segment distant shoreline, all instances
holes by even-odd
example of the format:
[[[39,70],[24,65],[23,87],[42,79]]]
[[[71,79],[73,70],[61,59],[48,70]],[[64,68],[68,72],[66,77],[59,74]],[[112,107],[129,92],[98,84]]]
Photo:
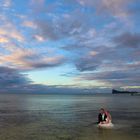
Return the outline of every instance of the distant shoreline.
[[[136,95],[140,95],[140,93],[136,91],[121,91],[113,89],[112,90],[112,94],[125,94]]]

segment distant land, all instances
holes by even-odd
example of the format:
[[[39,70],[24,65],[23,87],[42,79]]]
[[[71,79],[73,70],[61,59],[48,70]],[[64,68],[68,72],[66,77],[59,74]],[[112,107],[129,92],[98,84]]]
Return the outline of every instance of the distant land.
[[[140,95],[140,93],[136,91],[121,91],[113,89],[112,90],[112,94],[127,94],[136,95]]]

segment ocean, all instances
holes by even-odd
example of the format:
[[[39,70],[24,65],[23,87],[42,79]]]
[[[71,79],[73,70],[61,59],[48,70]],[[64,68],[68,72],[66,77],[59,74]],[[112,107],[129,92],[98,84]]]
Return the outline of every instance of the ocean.
[[[120,95],[104,94],[82,95],[74,95],[58,94],[60,95],[52,94],[46,95],[28,94],[17,94],[0,94],[0,140],[140,140],[140,96]],[[98,113],[100,108],[104,108],[110,111],[113,120],[114,128],[110,129],[99,129],[95,123],[97,120]]]

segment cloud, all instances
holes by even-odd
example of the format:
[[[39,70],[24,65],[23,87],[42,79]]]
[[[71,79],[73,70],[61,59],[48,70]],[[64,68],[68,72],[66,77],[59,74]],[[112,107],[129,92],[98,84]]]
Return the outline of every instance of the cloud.
[[[23,42],[25,40],[24,37],[20,32],[14,25],[15,24],[13,24],[9,22],[8,24],[8,21],[1,26],[0,27],[0,36],[1,38],[5,38],[6,41],[7,39],[7,43],[9,39],[9,43],[11,40],[17,40],[15,41]]]
[[[125,32],[127,33],[123,33],[118,36],[117,35],[114,39],[114,42],[123,47],[138,48],[140,47],[140,34],[139,33],[135,33]]]
[[[4,18],[0,27],[0,42],[1,44],[0,49],[4,51],[0,52],[0,64],[6,66],[8,66],[12,68],[16,68],[24,70],[31,70],[43,68],[48,68],[58,66],[64,63],[64,57],[65,56],[54,53],[50,53],[48,50],[49,47],[44,47],[47,49],[42,50],[36,47],[32,48],[30,48],[28,47],[32,44],[34,44],[34,42],[33,38],[27,37],[23,34],[23,30],[19,30],[19,29],[18,25],[16,28],[15,24],[6,18]],[[30,20],[25,20],[26,18],[21,19],[23,20],[21,25],[22,27],[25,26],[35,30],[37,27],[36,23]],[[34,37],[38,42],[39,43],[44,41],[44,38],[41,36],[36,36]],[[33,34],[30,31],[25,29],[24,32]],[[51,36],[51,33],[48,35]],[[48,31],[51,32],[51,30]],[[28,44],[27,42],[28,40]]]
[[[132,50],[126,47],[123,48],[119,46],[119,47],[114,44],[113,43],[113,47],[111,46],[96,46],[90,47],[85,51],[86,50],[81,47],[81,48],[75,46],[75,49],[79,50],[79,54],[76,53],[75,59],[73,61],[78,72],[80,72],[76,75],[74,75],[74,77],[70,75],[72,77],[76,79],[76,81],[86,81],[91,84],[92,80],[94,84],[96,82],[98,83],[92,86],[94,87],[97,85],[101,85],[97,88],[101,87],[105,87],[109,89],[113,88],[111,87],[117,88],[129,85],[129,88],[136,85],[139,86],[140,79],[139,78],[139,71],[140,67],[139,60],[139,56],[134,55],[135,50]],[[73,53],[74,53],[73,50],[68,50]]]
[[[139,71],[135,69],[136,70],[128,71],[130,70],[126,70],[122,71],[124,70],[111,71],[111,70],[109,71],[89,73],[81,74],[82,75],[77,78],[82,80],[82,79],[90,81],[99,81],[101,83],[105,83],[106,86],[120,87],[125,86],[133,86],[135,85],[140,86],[140,81],[139,76],[140,72]]]
[[[93,81],[97,81],[101,83],[102,83],[102,87],[103,89],[100,88],[100,86],[96,86],[89,89],[73,87],[64,85],[64,86],[57,85],[51,86],[44,85],[40,84],[34,84],[28,77],[28,75],[21,73],[21,71],[20,70],[7,67],[0,67],[0,93],[45,93],[64,93],[71,94],[80,93],[78,94],[85,93],[89,93],[89,92],[93,93],[93,91],[99,92],[104,91],[109,91],[112,87],[122,87],[126,86],[130,88],[138,87],[140,82],[138,77],[140,73],[138,72],[140,71],[112,71],[111,73],[111,71],[99,73],[87,73],[78,77],[80,81],[81,80],[84,80],[82,79]],[[103,86],[104,84],[104,88]]]
[[[87,6],[96,8],[98,13],[104,14],[106,13],[110,13],[108,14],[115,16],[113,17],[118,17],[124,19],[122,18],[126,18],[129,14],[127,7],[130,2],[133,2],[130,0],[122,0],[124,1],[120,0],[97,0],[99,1],[95,0],[76,0],[83,6]]]
[[[12,1],[10,0],[2,0],[1,3],[2,7],[7,8],[11,7],[12,3]]]
[[[63,56],[54,56],[56,57],[52,56],[54,57],[45,57],[41,59],[41,57],[39,61],[35,62],[32,61],[26,64],[30,67],[28,68],[46,68],[55,67],[61,65],[64,61],[64,60]],[[27,57],[26,59],[28,59]]]
[[[1,65],[0,70],[0,88],[4,88],[2,89],[9,88],[15,88],[13,87],[29,84],[31,81],[27,78],[25,78],[25,75],[20,73],[17,69],[7,68],[9,67],[2,67]]]
[[[41,42],[45,41],[45,38],[40,35],[34,35],[33,38],[37,41]]]
[[[127,85],[130,88],[135,86],[136,87],[140,86],[139,83],[139,78],[135,79],[136,76],[140,74],[138,71],[135,76],[133,72],[132,73],[126,72],[116,71],[101,73],[89,73],[83,76],[82,74],[79,78],[80,80],[84,80],[83,79],[95,81],[96,80],[102,83],[104,82],[105,84],[101,84],[105,87],[102,86],[102,90],[99,85],[91,88],[84,89],[86,88],[80,88],[63,85],[65,86],[62,86],[58,85],[50,86],[39,84],[35,84],[28,78],[26,74],[22,74],[20,71],[20,70],[15,69],[6,67],[0,67],[0,93],[45,93],[43,94],[50,93],[64,93],[71,94],[80,93],[78,94],[85,93],[93,93],[93,91],[99,92],[103,91],[106,92],[110,90],[112,86],[112,82],[115,86],[116,88],[117,86],[119,87]]]
[[[42,55],[42,54],[35,51],[31,49],[17,48],[16,49],[16,54],[15,51],[14,47],[13,50],[10,48],[12,52],[10,54],[6,55],[1,55],[0,57],[0,61],[1,65],[6,65],[8,63],[10,67],[12,67],[24,70],[31,70],[35,69],[44,68],[54,67],[60,65],[64,62],[64,57],[59,55],[53,56]]]
[[[36,14],[44,11],[45,9],[45,0],[36,0],[38,1],[34,0],[31,0],[30,3],[31,9],[32,7],[33,12],[37,13]]]
[[[78,54],[75,61],[74,59],[74,63],[76,67],[79,71],[95,71],[102,68],[103,66],[103,65],[111,63],[114,66],[113,64],[115,60],[116,62],[117,57],[120,57],[120,58],[122,57],[118,55],[120,55],[118,51],[117,53],[117,50],[108,46],[95,46],[97,47],[93,46],[95,47],[88,47],[88,48],[85,52],[85,49],[81,48],[79,50],[79,56]],[[114,57],[115,55],[116,57]]]
[[[54,22],[54,21],[39,20],[39,18],[36,22],[38,28],[37,33],[33,36],[39,36],[45,40],[59,40],[65,38],[73,37],[81,32],[81,26],[82,26],[80,22],[78,20],[74,20],[72,17],[68,19],[64,19],[64,17],[62,22],[61,19],[58,20]]]
[[[91,57],[85,57],[83,58],[79,58],[76,62],[75,64],[77,69],[80,71],[92,71],[96,70],[99,66],[101,62],[99,59],[95,59]]]
[[[56,41],[67,38],[74,38],[82,34],[82,33],[84,34],[87,30],[88,29],[87,22],[85,22],[89,19],[85,13],[80,11],[79,8],[77,11],[76,7],[74,11],[73,9],[71,12],[61,14],[59,13],[57,14],[56,12],[48,13],[48,18],[44,19],[40,18],[40,16],[38,16],[34,18],[34,22],[37,26],[37,28],[33,35],[33,37],[37,39],[38,41],[38,37],[43,39],[40,40],[46,40],[46,41],[50,40],[52,41]],[[94,28],[90,28],[90,29],[87,34],[88,34],[88,36],[92,37],[96,34],[96,30]],[[61,8],[61,6],[58,6],[57,9]],[[81,17],[83,18],[80,18]]]
[[[8,38],[2,36],[1,38],[0,36],[0,43],[8,43],[9,42]]]
[[[17,69],[21,72],[25,71],[38,70],[44,68],[51,68],[60,66],[66,62],[72,72],[74,68],[76,73],[73,78],[81,74],[81,78],[83,81],[87,79],[89,86],[92,79],[98,80],[108,86],[112,85],[131,85],[131,83],[137,84],[135,80],[137,77],[132,78],[132,75],[131,71],[137,71],[139,68],[139,51],[140,41],[139,29],[137,28],[138,22],[138,17],[134,12],[137,8],[134,0],[79,0],[55,1],[35,0],[25,1],[22,3],[17,5],[16,1],[5,0],[1,2],[0,6],[3,12],[0,15],[1,20],[0,27],[0,66],[7,66],[12,69]],[[42,85],[27,84],[26,86],[23,84],[24,89],[30,90],[47,89],[53,90],[58,88],[58,86],[54,87],[50,87]],[[135,26],[129,29],[123,21],[130,23],[129,18],[132,18],[131,23],[132,21]],[[50,48],[55,50],[52,52],[48,51]],[[127,77],[130,73],[130,79]],[[127,71],[126,75],[124,71]],[[60,87],[64,89],[66,87]],[[9,8],[10,6],[14,7]]]
[[[139,33],[121,33],[124,31],[117,30],[114,34],[112,31],[112,26],[110,27],[109,25],[109,29],[107,26],[107,29],[103,29],[100,33],[96,32],[96,34],[91,38],[85,33],[87,39],[83,39],[79,41],[78,38],[79,40],[80,35],[76,38],[78,41],[73,44],[70,44],[63,47],[63,49],[67,51],[73,55],[75,59],[71,59],[75,65],[77,69],[78,70],[83,72],[86,71],[96,71],[104,69],[109,69],[109,67],[114,70],[119,69],[126,67],[128,63],[135,63],[140,60],[139,59],[139,52],[138,47],[140,46],[139,41]],[[108,36],[111,32],[112,36]],[[130,47],[136,49],[129,49]],[[114,29],[114,24],[113,27]]]
[[[25,22],[24,20],[22,25],[26,27],[36,29],[37,28],[36,24],[32,21],[30,21],[26,20]]]
[[[36,23],[38,28],[37,33],[33,36],[39,36],[45,40],[54,40],[58,39],[58,34],[56,32],[57,28],[54,24],[53,22],[42,20],[37,20]]]
[[[79,94],[88,92],[89,94],[89,91],[84,91],[84,89],[82,88],[73,87],[63,86],[58,85],[50,86],[39,84],[35,84],[29,79],[27,74],[22,74],[20,70],[7,67],[2,67],[1,65],[0,70],[0,93],[20,93],[18,94],[26,93],[30,94],[28,93],[41,94],[39,93],[46,94],[54,94],[58,93],[62,94],[63,93],[72,94],[79,93]],[[46,79],[47,81],[47,78]],[[91,90],[92,92],[92,89]]]
[[[80,3],[78,4],[81,4],[83,6],[94,6],[96,1],[94,0],[78,0],[76,1]]]
[[[35,16],[39,16],[45,14],[43,13],[50,15],[55,16],[53,17],[59,18],[55,15],[56,13],[59,14],[59,10],[62,8],[64,11],[65,14],[65,5],[66,7],[69,6],[67,7],[71,6],[75,9],[72,5],[76,5],[76,1],[75,0],[71,0],[63,1],[65,0],[55,1],[51,1],[41,0],[35,1],[37,0],[31,0],[30,3],[30,8],[33,14],[35,14]],[[67,9],[66,10],[67,12]],[[62,13],[63,15],[63,12]]]
[[[95,56],[100,53],[96,51],[92,51],[88,53],[90,54],[88,55]]]
[[[111,14],[117,17],[122,18],[126,18],[129,14],[126,7],[127,7],[130,1],[131,0],[122,0],[124,1],[120,0],[115,1],[117,0],[102,0],[100,9],[98,10],[102,11],[100,10],[104,11],[104,9],[110,13]]]

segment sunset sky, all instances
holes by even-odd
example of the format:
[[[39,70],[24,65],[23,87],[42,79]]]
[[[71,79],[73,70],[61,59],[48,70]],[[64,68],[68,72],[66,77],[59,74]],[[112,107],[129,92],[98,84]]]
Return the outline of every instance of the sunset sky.
[[[126,89],[140,91],[140,0],[0,0],[0,93],[8,93],[12,92],[25,93],[63,93],[100,92],[109,92],[113,88],[120,89]]]

